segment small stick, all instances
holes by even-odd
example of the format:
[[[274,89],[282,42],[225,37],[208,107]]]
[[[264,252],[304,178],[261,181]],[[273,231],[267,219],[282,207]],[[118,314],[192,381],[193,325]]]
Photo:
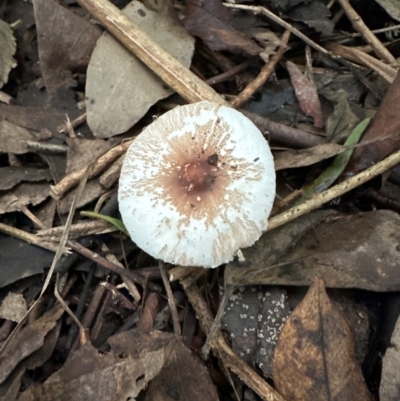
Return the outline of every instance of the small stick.
[[[327,190],[316,195],[312,198],[305,202],[269,219],[267,231],[270,231],[297,218],[298,217],[318,208],[335,198],[342,195],[390,169],[400,162],[400,150],[369,168],[341,183]]]
[[[256,14],[263,14],[273,21],[280,25],[289,31],[309,45],[317,51],[331,58],[335,58],[331,53],[315,42],[310,39],[305,35],[288,23],[279,17],[269,10],[264,7],[258,6],[253,6],[241,5],[237,4],[223,3],[223,5],[229,8],[244,10],[250,11]]]
[[[68,151],[68,146],[56,144],[46,143],[34,141],[29,141],[28,139],[27,143],[27,147],[32,151],[48,153],[56,154],[60,154],[67,153]]]
[[[378,59],[369,55],[369,54],[363,52],[358,49],[349,47],[335,43],[325,43],[326,48],[330,50],[334,54],[339,57],[346,59],[365,66],[372,69],[387,81],[387,82],[392,83],[397,74],[397,70]]]
[[[71,123],[72,128],[75,128],[85,122],[87,117],[87,113],[85,111],[85,113],[75,119],[69,122]],[[68,128],[67,123],[65,123],[57,127],[57,129],[60,133],[64,133],[68,132]]]
[[[122,12],[108,0],[76,0],[84,8],[97,20],[104,25],[106,29],[145,64],[158,76],[185,99],[189,103],[207,100],[222,104],[226,103],[220,95],[156,43]]]
[[[47,241],[35,235],[5,224],[0,222],[0,231],[4,233],[14,237],[22,240],[26,242],[43,248],[49,250],[53,252],[57,252],[58,245]],[[65,248],[63,252],[65,254],[69,252]]]
[[[284,53],[287,48],[288,41],[290,36],[290,31],[286,30],[282,36],[281,40],[282,44],[280,46],[278,50],[268,63],[264,65],[259,74],[251,83],[244,88],[242,92],[237,95],[230,103],[232,107],[237,108],[247,101],[268,79],[274,70],[277,64],[282,57]]]
[[[146,280],[144,276],[135,272],[117,265],[108,260],[97,253],[85,247],[79,243],[70,239],[67,244],[70,248],[89,259],[114,272],[122,276],[124,276],[130,279],[134,282],[136,282],[143,286],[147,285],[146,284]],[[147,283],[148,287],[153,291],[160,292],[160,287],[157,285],[151,283]]]
[[[102,156],[94,163],[90,174],[88,179],[92,178],[101,172],[111,163],[123,154],[131,144],[132,140],[124,142],[117,146],[111,149]],[[87,169],[86,167],[73,172],[62,179],[59,183],[54,186],[50,186],[50,194],[53,198],[57,200],[61,199],[63,195],[78,184],[81,180],[85,173]]]
[[[210,85],[214,85],[225,81],[233,77],[240,72],[244,70],[250,65],[249,61],[245,61],[245,62],[235,66],[228,70],[224,72],[206,80],[205,82]]]
[[[346,14],[353,26],[362,36],[366,41],[373,49],[376,54],[383,60],[388,63],[397,66],[398,64],[396,60],[393,56],[369,29],[365,24],[361,18],[356,12],[350,4],[348,0],[339,0],[340,3]]]
[[[164,262],[160,260],[159,263],[159,267],[161,275],[164,284],[165,290],[166,288],[168,302],[173,322],[174,333],[177,338],[181,338],[181,329],[180,324],[179,317],[173,294],[171,288],[170,283],[167,277],[165,266]]]
[[[102,174],[99,178],[99,182],[104,188],[109,189],[113,186],[116,181],[118,181],[118,180],[122,166],[125,156],[125,154],[123,154]]]

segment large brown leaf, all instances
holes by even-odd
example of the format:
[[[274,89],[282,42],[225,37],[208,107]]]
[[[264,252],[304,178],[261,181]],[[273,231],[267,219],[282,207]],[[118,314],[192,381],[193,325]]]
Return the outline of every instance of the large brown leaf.
[[[278,391],[289,401],[304,401],[308,400],[329,401],[367,401],[372,399],[363,379],[360,368],[356,362],[353,336],[349,324],[336,305],[331,302],[326,293],[323,280],[317,279],[310,288],[306,296],[288,319],[282,331],[276,347],[272,367],[274,383]]]

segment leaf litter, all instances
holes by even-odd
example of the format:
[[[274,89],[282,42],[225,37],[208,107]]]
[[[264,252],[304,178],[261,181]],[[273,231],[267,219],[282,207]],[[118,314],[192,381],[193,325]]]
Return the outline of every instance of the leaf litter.
[[[0,8],[0,15],[18,45],[13,59],[9,57],[2,89],[11,100],[0,104],[0,206],[1,253],[0,299],[3,303],[0,341],[7,341],[0,355],[3,377],[0,399],[50,399],[68,397],[88,399],[88,390],[99,399],[119,399],[125,395],[145,399],[223,399],[234,390],[238,399],[245,399],[240,386],[221,365],[243,367],[237,374],[247,387],[246,396],[271,400],[296,399],[357,399],[371,399],[358,368],[364,359],[367,384],[375,394],[390,399],[399,382],[392,365],[385,361],[380,389],[377,378],[381,357],[388,347],[373,347],[371,322],[377,306],[387,292],[399,293],[397,275],[399,190],[395,170],[387,182],[369,184],[264,235],[253,247],[242,250],[243,257],[225,266],[225,285],[235,288],[222,320],[222,329],[229,334],[229,345],[211,343],[215,355],[204,364],[198,357],[208,331],[201,299],[193,300],[189,291],[201,288],[208,315],[218,309],[218,273],[185,269],[193,284],[172,285],[172,300],[164,297],[157,263],[115,228],[121,228],[115,191],[123,154],[108,158],[108,154],[163,112],[184,102],[160,78],[137,60],[106,33],[101,37],[106,23],[98,16],[89,14],[76,3],[34,0],[32,4],[17,0]],[[207,82],[229,102],[247,85],[258,85],[243,107],[256,115],[266,137],[276,150],[279,210],[299,201],[301,190],[307,198],[343,179],[343,168],[347,177],[378,162],[397,149],[397,117],[398,78],[391,84],[398,68],[355,48],[364,41],[348,34],[346,45],[338,45],[331,34],[355,33],[347,17],[340,16],[346,2],[327,7],[323,1],[268,1],[263,4],[309,37],[312,49],[317,42],[344,59],[329,59],[330,55],[313,50],[311,59],[293,30],[284,54],[263,86],[256,84],[281,45],[282,29],[258,10],[231,10],[219,1],[204,2],[195,0],[180,4],[164,2],[120,4],[136,10],[134,19],[153,40],[166,39],[165,49]],[[60,276],[52,279],[82,327],[78,328],[49,291],[42,297],[40,306],[13,335],[20,299],[30,308],[54,255],[46,248],[51,240],[56,249],[82,173],[99,160],[103,163],[89,181],[77,206],[89,212],[82,217],[74,216],[71,245],[76,253],[63,257],[56,270]],[[372,0],[365,3],[365,11],[356,8],[365,23],[375,29],[371,16],[380,15],[380,6]],[[362,129],[357,124],[378,112],[358,146]],[[115,225],[114,233],[93,222],[91,216],[98,216]],[[107,35],[110,46],[126,56],[124,63],[102,46]],[[182,326],[184,341],[171,334],[175,325]],[[291,67],[306,65],[312,80]],[[333,303],[337,301],[350,323],[350,329]],[[400,308],[388,301],[384,307],[396,315]],[[274,379],[275,390],[268,387],[262,376]],[[350,330],[355,331],[357,350],[355,355]],[[176,303],[178,316],[173,317],[169,303]],[[391,42],[388,47],[396,58],[400,56]],[[321,278],[331,288],[328,299]],[[339,303],[335,290],[346,294]],[[7,299],[18,294],[9,308]],[[303,300],[305,286],[312,286]],[[325,159],[335,157],[331,167]],[[53,190],[65,186],[58,196]],[[331,348],[341,357],[332,358]],[[110,274],[106,267],[122,274]]]

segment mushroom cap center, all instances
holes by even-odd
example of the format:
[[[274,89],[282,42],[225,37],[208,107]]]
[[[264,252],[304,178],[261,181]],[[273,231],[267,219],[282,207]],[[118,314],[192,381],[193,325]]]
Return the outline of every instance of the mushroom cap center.
[[[204,192],[208,190],[212,187],[215,182],[217,175],[218,170],[217,163],[213,163],[208,157],[207,161],[203,160],[197,160],[186,163],[180,167],[179,180],[184,190],[188,193],[197,193]]]

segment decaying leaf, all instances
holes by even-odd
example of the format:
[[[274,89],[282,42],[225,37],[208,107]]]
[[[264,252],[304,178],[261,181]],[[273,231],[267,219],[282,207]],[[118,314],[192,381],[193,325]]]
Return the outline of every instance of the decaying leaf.
[[[13,35],[13,31],[9,24],[8,24],[2,20],[0,20],[0,77],[0,89],[8,80],[8,75],[11,69],[16,66],[16,62],[13,56],[16,50],[16,41]]]
[[[394,19],[398,21],[400,21],[400,1],[398,0],[375,0],[377,3],[381,5],[390,16]]]
[[[23,183],[18,185],[9,191],[0,191],[0,214],[2,214],[20,210],[22,206],[37,205],[45,200],[49,195],[49,183]]]
[[[383,359],[382,376],[379,393],[380,397],[380,401],[398,401],[400,398],[400,319],[398,319],[394,330],[391,339],[389,348],[387,349]]]
[[[344,170],[347,165],[354,150],[355,149],[350,148],[336,156],[331,164],[311,183],[303,188],[302,198],[296,203],[301,203],[306,200],[311,198],[315,194],[320,193],[328,188],[337,180]],[[347,139],[344,145],[350,147],[357,144],[361,136],[367,127],[370,121],[369,117],[358,124]]]
[[[228,264],[225,276],[228,284],[237,285],[267,284],[284,285],[310,285],[316,277],[323,277],[328,287],[345,288],[359,288],[374,291],[398,291],[400,287],[400,278],[397,268],[398,264],[400,235],[398,228],[400,224],[400,215],[387,209],[347,216],[336,214],[331,211],[319,211],[311,213],[263,235],[256,245],[243,251],[247,267],[239,267],[232,263]]]
[[[287,68],[290,75],[291,81],[295,90],[296,96],[299,102],[301,110],[305,113],[305,115],[313,117],[314,121],[314,125],[319,128],[322,128],[324,124],[324,121],[316,87],[306,78],[300,70],[293,62],[287,61]]]
[[[37,274],[42,274],[45,268],[49,267],[54,257],[54,253],[40,247],[29,244],[26,242],[10,236],[0,233],[0,258],[1,262],[0,273],[0,288],[6,285],[13,283],[18,280],[27,277]]]
[[[37,350],[43,345],[44,337],[48,334],[50,330],[54,328],[58,320],[65,311],[59,303],[54,308],[47,312],[37,320],[21,329],[4,348],[0,356],[0,384],[4,381],[16,366],[20,362]]]
[[[273,362],[273,375],[274,383],[279,393],[289,400],[296,401],[312,400],[327,401],[372,401],[372,397],[367,388],[356,360],[355,356],[353,335],[346,319],[335,304],[331,302],[326,293],[323,280],[318,278],[311,286],[306,296],[290,316],[283,328],[276,347]]]
[[[31,140],[32,141],[36,140],[35,136],[28,130],[24,128],[14,124],[4,119],[0,120],[0,151],[7,153],[23,154],[28,152],[27,141]]]
[[[134,125],[148,110],[157,101],[170,95],[174,92],[155,74],[137,58],[109,34],[105,33],[98,42],[91,58],[87,73],[86,95],[87,115],[88,124],[96,137],[105,138],[124,132]],[[165,50],[187,67],[189,68],[194,49],[194,40],[180,24],[170,7],[168,1],[159,2],[163,5],[159,11],[150,10],[139,1],[133,1],[122,11],[146,33]]]
[[[18,294],[11,292],[9,292],[1,304],[0,309],[0,318],[13,321],[19,323],[25,315],[27,311],[27,304],[25,299],[22,294]]]
[[[318,0],[310,0],[312,1],[300,2],[303,4],[297,5],[291,10],[287,14],[292,20],[297,21],[304,23],[327,36],[331,35],[333,31],[334,24],[330,18],[331,13],[328,7],[322,2]]]
[[[190,0],[186,3],[184,24],[189,33],[200,38],[213,50],[219,51],[224,50],[236,53],[242,53],[250,55],[258,55],[263,49],[244,34],[235,28],[235,23],[230,10],[224,7],[221,0]]]
[[[93,399],[117,401],[129,399],[133,401],[143,389],[150,385],[145,399],[158,400],[165,400],[169,398],[184,400],[218,400],[216,392],[206,371],[200,360],[196,359],[186,347],[173,335],[168,333],[154,332],[147,334],[135,330],[121,333],[110,338],[111,351],[105,354],[101,354],[88,343],[79,349],[72,358],[67,360],[63,367],[53,375],[42,385],[32,386],[20,396],[19,401],[48,401],[56,399],[62,400],[73,399],[77,401]]]
[[[290,168],[296,168],[311,165],[334,156],[346,150],[345,146],[333,143],[326,144],[321,144],[314,147],[298,150],[292,150],[277,152],[274,155],[275,170],[277,171]]]
[[[359,148],[355,151],[346,171],[346,175],[353,175],[373,165],[390,154],[400,149],[400,121],[399,117],[400,109],[400,73],[398,73],[394,81],[385,96],[370,126],[362,139],[361,144],[365,141],[377,140]]]
[[[18,184],[22,182],[50,181],[51,179],[50,173],[48,169],[42,168],[37,168],[29,166],[6,166],[0,168],[0,191],[8,190],[12,188]]]
[[[334,103],[334,110],[328,117],[325,123],[326,132],[328,141],[335,142],[340,142],[348,137],[354,128],[360,121],[359,117],[354,112],[350,106],[348,99],[348,93],[342,89],[335,91],[325,91],[324,96]]]
[[[61,88],[65,89],[75,86],[76,82],[71,73],[87,68],[86,67],[95,44],[101,33],[100,29],[90,22],[76,15],[66,8],[53,0],[34,0],[33,3],[35,16],[36,26],[38,33],[40,66],[47,91],[52,95]]]
[[[241,287],[232,294],[226,307],[221,327],[230,334],[231,343],[233,351],[243,359],[251,366],[257,365],[266,377],[272,377],[272,359],[275,347],[280,333],[284,323],[289,315],[291,310],[285,289],[277,287]]]

